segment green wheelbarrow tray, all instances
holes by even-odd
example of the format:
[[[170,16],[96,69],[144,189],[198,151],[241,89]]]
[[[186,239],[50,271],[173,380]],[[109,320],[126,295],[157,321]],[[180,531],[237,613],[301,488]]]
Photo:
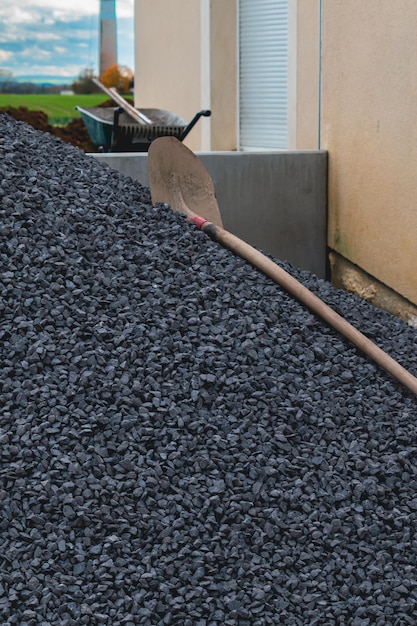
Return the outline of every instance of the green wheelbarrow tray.
[[[76,108],[80,113],[92,143],[101,152],[146,152],[154,139],[165,136],[175,136],[180,142],[184,139],[202,116],[211,116],[211,110],[202,110],[197,113],[188,124],[179,116],[167,110],[153,108],[141,109],[141,112],[152,120],[153,124],[142,124],[135,121],[119,107],[85,107],[77,106]]]

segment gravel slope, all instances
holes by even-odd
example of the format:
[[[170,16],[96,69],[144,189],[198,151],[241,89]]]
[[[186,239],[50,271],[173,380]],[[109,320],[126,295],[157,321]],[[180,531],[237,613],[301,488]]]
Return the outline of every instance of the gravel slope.
[[[218,246],[167,208],[152,209],[148,190],[59,140],[4,115],[0,117],[0,401],[0,623],[36,626],[108,625],[257,626],[274,624],[349,625],[417,624],[417,399],[262,275]],[[416,329],[313,276],[282,263],[285,268],[417,376]]]

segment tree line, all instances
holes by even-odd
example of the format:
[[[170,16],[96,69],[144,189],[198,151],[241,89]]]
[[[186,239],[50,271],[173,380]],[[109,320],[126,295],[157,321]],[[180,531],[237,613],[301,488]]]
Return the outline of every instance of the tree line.
[[[37,84],[29,81],[21,82],[15,79],[11,73],[6,70],[0,70],[0,93],[19,94],[57,94],[64,90],[71,90],[76,94],[86,94],[99,93],[100,89],[93,83],[94,73],[92,68],[88,67],[81,71],[76,80],[67,84],[62,84],[58,85],[52,84]],[[125,66],[114,64],[105,70],[99,78],[102,83],[108,88],[115,87],[119,93],[124,94],[130,93],[133,88],[133,82],[134,76],[132,71]]]

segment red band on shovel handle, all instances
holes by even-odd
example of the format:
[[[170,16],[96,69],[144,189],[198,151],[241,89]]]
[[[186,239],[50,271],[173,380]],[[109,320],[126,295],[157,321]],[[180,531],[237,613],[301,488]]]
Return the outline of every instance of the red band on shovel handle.
[[[195,224],[197,228],[201,230],[204,223],[205,224],[207,221],[209,221],[204,218],[196,215],[192,219],[192,223],[194,223]]]

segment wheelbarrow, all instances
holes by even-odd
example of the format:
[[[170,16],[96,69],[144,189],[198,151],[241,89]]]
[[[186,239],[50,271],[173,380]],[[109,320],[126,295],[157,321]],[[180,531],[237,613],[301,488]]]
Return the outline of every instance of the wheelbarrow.
[[[141,113],[152,120],[152,124],[142,124],[137,122],[120,107],[87,107],[75,106],[80,113],[92,143],[99,152],[146,152],[154,139],[165,136],[172,136],[182,142],[202,116],[207,117],[211,115],[211,110],[202,110],[195,114],[191,121],[187,124],[184,119],[167,110],[153,108],[141,109]]]

